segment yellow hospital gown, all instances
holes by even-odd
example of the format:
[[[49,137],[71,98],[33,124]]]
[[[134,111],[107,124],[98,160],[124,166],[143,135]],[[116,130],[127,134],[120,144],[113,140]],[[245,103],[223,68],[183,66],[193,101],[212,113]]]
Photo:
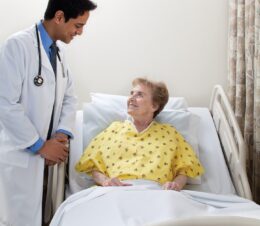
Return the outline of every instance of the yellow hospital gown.
[[[91,171],[96,170],[111,178],[116,177],[121,180],[132,179],[144,179],[156,181],[162,184],[168,181],[172,181],[177,175],[186,175],[193,178],[201,175],[204,171],[202,166],[191,147],[174,127],[167,124],[163,124],[153,121],[147,129],[139,133],[131,122],[126,120],[125,122],[115,122],[93,139],[78,162],[75,167],[78,172],[82,172],[91,173]]]

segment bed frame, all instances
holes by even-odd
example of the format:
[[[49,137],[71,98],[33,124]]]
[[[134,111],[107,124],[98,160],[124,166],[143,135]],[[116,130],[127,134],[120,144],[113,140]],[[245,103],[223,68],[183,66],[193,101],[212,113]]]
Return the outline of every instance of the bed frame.
[[[248,181],[246,172],[246,168],[247,148],[244,141],[230,104],[221,86],[220,85],[216,85],[213,90],[209,109],[211,113],[218,134],[222,145],[223,151],[230,173],[234,185],[237,193],[240,196],[251,200],[252,196]],[[53,167],[52,179],[47,188],[51,191],[48,196],[49,200],[47,203],[49,203],[49,212],[45,212],[45,221],[48,222],[64,199],[65,195],[65,180],[66,164],[62,163]]]
[[[247,146],[244,141],[239,127],[232,109],[230,104],[225,94],[223,89],[220,85],[216,85],[213,90],[209,108],[216,128],[218,134],[221,142],[222,148],[231,177],[235,188],[238,195],[245,198],[252,200],[252,196],[250,188],[248,181],[246,170],[246,162],[248,154]]]

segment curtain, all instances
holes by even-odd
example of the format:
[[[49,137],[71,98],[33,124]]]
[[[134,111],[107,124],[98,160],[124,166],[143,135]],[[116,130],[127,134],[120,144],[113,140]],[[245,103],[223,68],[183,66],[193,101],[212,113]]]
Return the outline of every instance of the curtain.
[[[248,146],[248,155],[247,168],[249,180],[254,200],[258,203],[260,203],[260,33],[260,0],[229,0],[229,20],[228,55],[228,96],[234,111],[245,140]]]

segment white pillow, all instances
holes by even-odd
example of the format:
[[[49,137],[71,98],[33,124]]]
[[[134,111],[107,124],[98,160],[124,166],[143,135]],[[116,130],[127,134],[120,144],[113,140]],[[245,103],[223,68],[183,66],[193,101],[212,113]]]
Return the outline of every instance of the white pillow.
[[[127,107],[127,96],[118,95],[114,95],[101,93],[92,93],[94,92],[90,93],[91,97],[91,101],[94,103],[105,104],[103,105],[108,105],[116,109],[122,109],[120,108],[126,109]],[[187,101],[186,101],[184,97],[170,97],[167,104],[165,105],[164,109],[187,109],[188,107]]]
[[[104,107],[105,105],[95,102],[90,103],[83,104],[83,144],[84,150],[92,139],[103,130],[109,126],[112,122],[117,121],[124,121],[128,116],[126,110],[122,109],[116,110],[111,107]],[[198,157],[199,157],[198,141],[197,136],[197,130],[199,123],[199,117],[192,113],[187,110],[163,110],[156,118],[156,120],[163,123],[167,123],[173,125],[184,137],[188,143],[192,146]],[[200,177],[194,179],[189,179],[188,182],[190,184],[200,184],[201,182]]]
[[[117,121],[124,121],[127,117],[127,111],[122,109],[116,110],[114,108],[104,107],[104,105],[95,103],[86,103],[84,104],[83,105],[83,145],[84,149],[85,149],[92,139],[110,125],[112,122]]]

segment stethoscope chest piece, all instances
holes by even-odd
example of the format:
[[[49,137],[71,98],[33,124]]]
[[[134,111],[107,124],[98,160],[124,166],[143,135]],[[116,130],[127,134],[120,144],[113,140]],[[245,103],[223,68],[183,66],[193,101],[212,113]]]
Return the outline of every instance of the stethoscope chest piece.
[[[44,81],[43,77],[41,75],[41,68],[42,70],[41,65],[42,61],[41,60],[41,56],[40,41],[38,32],[38,28],[36,24],[35,26],[37,39],[38,55],[39,58],[38,73],[39,74],[34,77],[34,84],[39,87],[40,85],[41,87]]]
[[[37,86],[41,86],[43,84],[44,80],[42,76],[40,75],[38,75],[34,77],[34,84]]]

